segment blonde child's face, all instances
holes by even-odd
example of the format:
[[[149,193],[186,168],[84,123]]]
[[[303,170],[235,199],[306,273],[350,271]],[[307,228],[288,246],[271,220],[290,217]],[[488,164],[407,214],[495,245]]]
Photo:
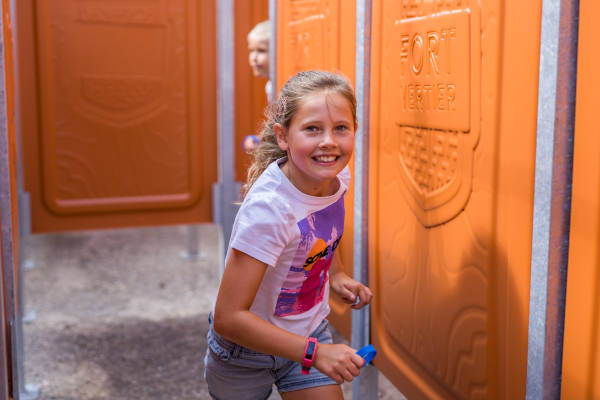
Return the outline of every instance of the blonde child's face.
[[[283,168],[290,181],[299,189],[305,193],[316,196],[330,196],[335,189],[332,185],[337,175],[348,163],[354,149],[355,132],[356,128],[350,106],[346,98],[336,92],[322,91],[307,96],[300,101],[298,108],[287,129],[276,123],[275,130],[280,148],[288,153],[288,161]]]
[[[252,36],[248,38],[249,62],[255,76],[258,77],[269,78],[269,39],[258,39]]]

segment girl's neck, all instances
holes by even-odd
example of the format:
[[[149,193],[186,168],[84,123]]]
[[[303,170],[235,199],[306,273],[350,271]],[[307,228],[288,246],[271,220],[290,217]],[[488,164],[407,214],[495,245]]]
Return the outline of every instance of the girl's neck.
[[[279,165],[281,170],[291,183],[300,191],[305,194],[316,197],[326,197],[335,194],[339,188],[339,179],[335,178],[329,181],[323,182],[320,184],[311,184],[307,182],[300,182],[302,181],[301,177],[297,176],[297,172],[292,168],[290,168],[290,164],[287,158],[282,164]]]

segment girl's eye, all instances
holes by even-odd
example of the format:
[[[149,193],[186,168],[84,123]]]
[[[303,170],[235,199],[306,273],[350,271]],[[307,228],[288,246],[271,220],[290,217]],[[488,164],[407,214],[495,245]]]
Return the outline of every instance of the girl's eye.
[[[309,126],[305,128],[306,130],[310,132],[314,132],[318,131],[318,127],[314,126]]]
[[[336,130],[341,131],[345,131],[349,128],[345,125],[338,125],[336,128]]]

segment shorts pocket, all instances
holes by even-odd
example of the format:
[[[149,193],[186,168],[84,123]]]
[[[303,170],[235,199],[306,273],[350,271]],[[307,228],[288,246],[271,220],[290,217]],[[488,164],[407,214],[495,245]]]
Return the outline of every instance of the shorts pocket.
[[[235,351],[238,345],[225,339],[221,337],[217,339],[216,335],[218,335],[211,329],[208,334],[208,345],[211,355],[218,359],[222,361],[227,361],[239,352]]]

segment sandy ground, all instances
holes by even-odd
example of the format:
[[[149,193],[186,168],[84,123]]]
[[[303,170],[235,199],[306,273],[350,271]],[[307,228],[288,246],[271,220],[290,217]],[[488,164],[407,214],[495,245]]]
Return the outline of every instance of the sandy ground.
[[[25,382],[40,386],[40,400],[145,399],[210,399],[203,378],[203,357],[206,347],[207,316],[218,288],[219,264],[219,238],[217,226],[199,225],[202,258],[191,260],[179,257],[186,249],[188,226],[94,231],[30,236],[23,241],[25,264],[34,268],[24,270],[24,284],[26,313],[35,312],[35,319],[24,324]],[[404,397],[379,373],[379,399],[390,400]],[[343,384],[344,398],[352,399],[351,384]],[[334,331],[335,341],[344,341],[343,337]],[[275,392],[270,399],[280,399]]]

